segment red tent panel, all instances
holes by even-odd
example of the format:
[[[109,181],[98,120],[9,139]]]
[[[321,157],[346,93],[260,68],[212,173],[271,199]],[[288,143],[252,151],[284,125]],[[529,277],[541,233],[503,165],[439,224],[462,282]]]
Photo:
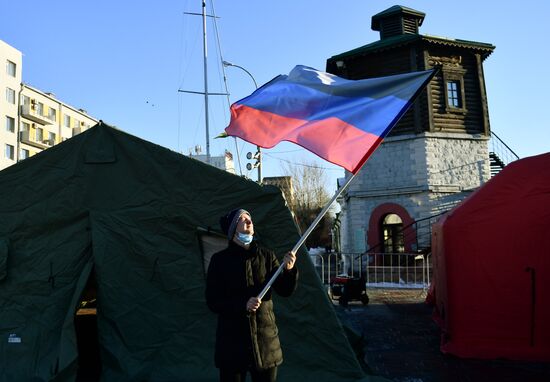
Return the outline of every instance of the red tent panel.
[[[550,153],[515,161],[440,220],[433,228],[432,247],[434,262],[433,296],[438,313],[437,318],[442,330],[441,351],[463,357],[484,358],[501,358],[550,361]]]

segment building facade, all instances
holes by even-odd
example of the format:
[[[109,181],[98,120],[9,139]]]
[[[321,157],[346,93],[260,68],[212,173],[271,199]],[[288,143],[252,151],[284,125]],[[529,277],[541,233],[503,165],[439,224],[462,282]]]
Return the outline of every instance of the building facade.
[[[236,174],[233,157],[232,153],[226,150],[224,155],[218,156],[210,156],[210,159],[208,161],[208,156],[200,153],[200,149],[197,145],[196,153],[194,154],[190,152],[189,157],[202,162],[207,163],[217,168],[228,172],[234,174]]]
[[[292,206],[294,202],[294,188],[292,178],[291,176],[276,176],[272,177],[265,177],[261,180],[263,185],[272,185],[278,187],[282,192],[285,198],[287,205]]]
[[[0,170],[38,153],[89,128],[97,123],[97,119],[87,114],[85,110],[75,108],[57,99],[54,94],[41,91],[22,82],[22,52],[0,40],[0,62],[5,65],[0,72],[0,89],[3,93],[0,99],[0,116],[1,120],[0,137],[0,146],[2,150],[0,160]]]
[[[432,69],[438,67],[439,71],[414,104],[371,157],[341,198],[340,228],[342,251],[349,253],[377,252],[396,253],[420,251],[430,247],[430,224],[420,225],[421,220],[428,222],[440,213],[453,207],[490,178],[489,149],[490,127],[482,62],[491,54],[495,47],[491,44],[423,35],[418,32],[426,14],[403,6],[394,6],[372,17],[372,29],[380,32],[380,40],[348,52],[336,55],[327,60],[327,71],[348,79],[362,79]]]

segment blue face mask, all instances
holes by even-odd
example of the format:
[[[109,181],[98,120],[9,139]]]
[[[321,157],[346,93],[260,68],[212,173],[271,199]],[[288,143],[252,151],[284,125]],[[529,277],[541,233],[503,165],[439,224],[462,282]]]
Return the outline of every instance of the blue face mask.
[[[242,243],[246,245],[250,244],[253,240],[253,235],[237,232],[237,239]]]

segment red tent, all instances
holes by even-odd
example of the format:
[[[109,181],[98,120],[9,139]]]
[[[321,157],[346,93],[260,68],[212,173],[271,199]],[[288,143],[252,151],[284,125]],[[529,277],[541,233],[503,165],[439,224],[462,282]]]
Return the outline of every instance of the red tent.
[[[440,220],[433,228],[432,247],[434,261],[433,296],[436,306],[436,317],[442,329],[441,351],[462,357],[485,358],[500,358],[550,361],[550,153],[515,161]]]

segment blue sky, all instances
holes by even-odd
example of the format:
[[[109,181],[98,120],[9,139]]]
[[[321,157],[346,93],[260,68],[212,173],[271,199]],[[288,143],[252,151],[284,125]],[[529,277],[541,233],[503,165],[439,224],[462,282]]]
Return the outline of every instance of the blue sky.
[[[202,11],[200,0],[118,1],[108,0],[82,1],[59,0],[50,2],[30,0],[23,2],[9,1],[2,5],[3,20],[0,24],[0,38],[23,52],[23,81],[44,91],[53,92],[58,98],[132,134],[174,150],[186,153],[197,144],[205,148],[204,109],[202,96],[179,93],[178,89],[202,91],[202,18],[183,14]],[[218,49],[212,22],[208,23],[210,92],[224,92],[219,48],[224,59],[244,67],[253,74],[259,85],[279,74],[288,73],[297,63],[325,70],[326,58],[378,40],[380,35],[370,29],[371,16],[397,3],[427,13],[420,33],[490,43],[497,49],[484,63],[491,127],[521,158],[550,151],[550,115],[547,111],[547,90],[550,86],[546,68],[550,58],[545,29],[550,8],[549,1],[497,2],[464,0],[459,3],[411,0],[398,3],[392,1],[265,0],[261,1],[219,0],[214,4],[221,44]],[[336,177],[343,176],[343,171],[293,145],[285,143],[265,152],[264,161],[264,176],[282,175],[282,161],[313,161],[326,168],[331,188]],[[254,91],[253,82],[241,69],[225,68],[231,103]],[[210,134],[213,138],[224,129],[229,120],[227,96],[210,97]],[[226,148],[235,153],[234,139],[211,140],[211,153],[219,156]],[[255,180],[256,172],[246,173],[244,154],[254,147],[238,141],[243,158],[243,172]],[[211,0],[206,0],[211,14]]]

